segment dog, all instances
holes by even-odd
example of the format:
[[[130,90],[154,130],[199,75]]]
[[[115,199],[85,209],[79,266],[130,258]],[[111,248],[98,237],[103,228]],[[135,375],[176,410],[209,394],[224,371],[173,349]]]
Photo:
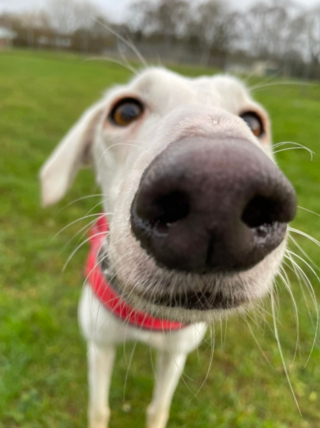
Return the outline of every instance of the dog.
[[[171,402],[188,354],[197,348],[204,337],[208,324],[247,309],[272,291],[272,285],[281,265],[287,242],[287,227],[296,214],[296,196],[293,187],[275,163],[272,152],[270,121],[264,108],[252,99],[248,89],[238,78],[222,75],[187,78],[163,68],[147,68],[134,77],[128,84],[111,88],[102,99],[88,109],[59,145],[41,170],[42,198],[44,207],[56,203],[66,194],[80,166],[93,164],[97,181],[103,192],[103,213],[91,232],[91,249],[86,271],[87,279],[79,305],[79,323],[88,344],[89,388],[89,406],[88,415],[90,428],[107,428],[109,421],[108,395],[116,345],[125,341],[141,341],[158,351],[153,397],[147,411],[147,428],[164,428],[168,421]]]

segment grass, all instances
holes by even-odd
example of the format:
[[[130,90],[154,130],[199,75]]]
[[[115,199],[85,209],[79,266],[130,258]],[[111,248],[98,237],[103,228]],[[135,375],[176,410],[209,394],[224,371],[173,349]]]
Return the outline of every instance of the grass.
[[[102,91],[111,84],[127,81],[129,74],[124,68],[107,63],[84,62],[76,56],[46,53],[2,52],[0,58],[0,289],[0,427],[11,428],[85,427],[87,398],[85,345],[80,336],[77,324],[77,304],[83,279],[83,269],[87,248],[82,248],[62,275],[61,270],[76,241],[68,242],[81,227],[76,224],[52,239],[65,225],[84,215],[95,204],[99,202],[98,198],[81,200],[66,207],[68,203],[97,191],[90,171],[82,171],[66,199],[56,207],[42,211],[39,200],[38,170],[56,144],[84,109],[99,97]],[[288,272],[299,309],[300,339],[295,364],[291,365],[296,343],[296,323],[291,299],[284,286],[279,286],[280,307],[278,312],[279,332],[286,362],[290,370],[290,378],[302,411],[300,416],[292,398],[282,365],[279,351],[272,329],[272,318],[266,314],[266,322],[249,323],[270,363],[265,361],[244,319],[235,318],[216,328],[216,344],[213,362],[206,381],[198,395],[193,397],[206,376],[211,357],[210,338],[188,360],[184,380],[179,386],[173,403],[169,427],[262,428],[311,428],[320,426],[320,350],[318,337],[307,368],[306,363],[314,337],[316,313],[310,298],[305,302],[297,280]],[[273,123],[274,141],[294,141],[306,145],[316,153],[320,153],[320,86],[280,85],[258,90],[255,95],[269,110]],[[119,348],[111,390],[112,428],[143,427],[145,408],[150,399],[153,384],[151,354],[148,348],[139,345],[135,352],[124,397],[123,386],[132,347]],[[312,163],[307,152],[295,150],[278,153],[277,160],[297,189],[299,205],[320,213],[319,183],[320,175],[320,158],[317,154]],[[320,240],[320,218],[300,209],[294,226]],[[320,253],[315,245],[298,236],[299,243],[317,263]],[[201,69],[179,67],[180,72],[197,75]],[[320,287],[310,270],[306,269],[318,296]],[[127,413],[128,403],[132,410]]]

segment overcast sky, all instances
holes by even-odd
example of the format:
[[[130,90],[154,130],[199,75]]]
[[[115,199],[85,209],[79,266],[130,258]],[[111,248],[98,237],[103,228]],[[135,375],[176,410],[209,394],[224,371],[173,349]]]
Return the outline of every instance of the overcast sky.
[[[126,12],[128,5],[135,0],[85,0],[98,4],[105,13],[108,18],[109,15],[109,18],[120,22],[124,20]],[[38,9],[44,6],[47,0],[0,0],[0,12],[7,11],[20,11],[34,9]],[[255,0],[229,0],[229,4],[235,8],[244,8],[250,5],[255,3]],[[312,6],[316,4],[320,4],[320,0],[296,0],[296,2],[306,6]]]

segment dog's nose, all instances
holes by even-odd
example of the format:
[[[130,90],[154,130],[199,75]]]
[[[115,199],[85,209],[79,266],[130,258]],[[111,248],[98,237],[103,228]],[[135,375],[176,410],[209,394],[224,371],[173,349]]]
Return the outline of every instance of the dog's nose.
[[[132,231],[143,247],[155,260],[158,265],[171,269],[196,273],[219,272],[236,272],[253,267],[275,249],[285,239],[287,223],[294,219],[296,209],[296,196],[293,187],[277,166],[273,163],[261,149],[249,141],[238,139],[224,139],[188,138],[171,143],[149,166],[144,173],[131,208],[131,219]]]

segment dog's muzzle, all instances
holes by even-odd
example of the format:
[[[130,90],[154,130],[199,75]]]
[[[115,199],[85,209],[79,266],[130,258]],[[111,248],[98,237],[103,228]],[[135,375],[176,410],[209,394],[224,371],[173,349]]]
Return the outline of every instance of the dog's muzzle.
[[[232,273],[250,269],[261,261],[282,243],[285,237],[288,223],[294,218],[296,210],[296,196],[293,187],[280,170],[261,149],[249,141],[238,139],[187,138],[172,143],[159,155],[153,161],[145,171],[131,207],[131,219],[132,231],[143,247],[159,266],[172,270],[196,273]]]

